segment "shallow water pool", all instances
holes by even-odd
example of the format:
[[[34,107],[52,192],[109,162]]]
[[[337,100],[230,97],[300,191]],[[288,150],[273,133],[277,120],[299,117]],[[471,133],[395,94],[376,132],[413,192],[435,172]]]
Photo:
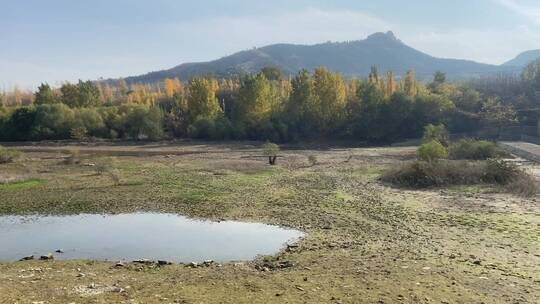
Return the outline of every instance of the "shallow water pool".
[[[250,260],[259,255],[269,255],[277,253],[289,242],[294,242],[304,235],[301,231],[257,223],[247,223],[230,221],[216,222],[194,220],[179,215],[154,213],[136,213],[132,214],[108,215],[46,216],[0,216],[0,261],[15,261],[27,256],[34,255],[38,257],[52,252],[55,259],[84,259],[108,261],[127,261],[139,259],[162,260],[174,262],[186,262],[212,260],[220,262]],[[59,249],[64,253],[54,253]]]

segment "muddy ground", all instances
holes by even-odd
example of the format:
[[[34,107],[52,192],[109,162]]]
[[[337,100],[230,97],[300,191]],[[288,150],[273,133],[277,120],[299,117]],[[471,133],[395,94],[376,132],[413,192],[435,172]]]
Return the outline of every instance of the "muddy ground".
[[[177,213],[197,218],[254,221],[297,228],[307,232],[307,236],[299,245],[277,255],[256,260],[194,268],[183,265],[164,266],[128,264],[120,268],[109,262],[81,261],[33,261],[0,263],[0,303],[508,303],[536,303],[540,297],[540,197],[522,198],[489,186],[471,186],[419,191],[393,188],[378,181],[378,177],[386,168],[414,158],[414,148],[342,148],[296,149],[283,151],[276,167],[268,166],[257,147],[251,144],[194,144],[111,147],[65,146],[25,148],[27,152],[15,163],[0,165],[0,214],[35,214],[119,213],[138,211],[157,211]],[[81,154],[74,163],[65,159],[73,149]],[[519,162],[530,170],[538,173],[538,165]],[[307,160],[311,154],[317,158],[316,165]],[[111,177],[113,170],[119,179]]]

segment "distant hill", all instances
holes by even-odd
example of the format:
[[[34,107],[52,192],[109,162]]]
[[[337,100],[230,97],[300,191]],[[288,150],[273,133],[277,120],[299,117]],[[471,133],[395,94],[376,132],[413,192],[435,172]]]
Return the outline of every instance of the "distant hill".
[[[324,66],[347,77],[364,77],[369,73],[370,67],[375,64],[382,74],[389,69],[399,76],[405,74],[408,69],[412,68],[419,79],[429,79],[437,71],[445,71],[449,79],[462,79],[509,71],[517,71],[514,66],[499,66],[479,63],[467,60],[449,59],[436,58],[408,46],[394,36],[392,32],[372,34],[364,40],[334,43],[325,43],[312,45],[276,44],[250,50],[242,51],[214,61],[195,63],[185,63],[170,69],[149,73],[144,75],[125,78],[128,83],[151,83],[167,78],[178,77],[185,80],[198,75],[210,75],[218,77],[255,73],[265,66],[278,66],[287,74],[294,74],[302,69],[312,70],[320,66]]]
[[[540,59],[540,50],[529,50],[531,51],[527,51],[520,54],[515,58],[503,64],[503,66],[507,66],[522,67],[526,66],[529,63],[537,59]]]

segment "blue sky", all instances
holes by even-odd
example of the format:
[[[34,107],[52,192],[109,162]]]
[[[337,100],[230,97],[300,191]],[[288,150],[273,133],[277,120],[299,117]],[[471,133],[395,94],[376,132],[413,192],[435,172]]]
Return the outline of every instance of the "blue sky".
[[[99,0],[87,1],[65,0],[0,0],[0,89],[18,86],[32,88],[45,81],[55,85],[66,80],[106,78],[133,75],[171,67],[184,62],[212,60],[241,50],[278,42],[310,43],[363,39],[372,32],[392,30],[396,36],[411,46],[435,56],[470,59],[482,62],[499,64],[526,50],[540,48],[540,0],[422,0],[396,1],[384,0],[372,1],[350,0],[199,0],[195,1],[171,0]]]

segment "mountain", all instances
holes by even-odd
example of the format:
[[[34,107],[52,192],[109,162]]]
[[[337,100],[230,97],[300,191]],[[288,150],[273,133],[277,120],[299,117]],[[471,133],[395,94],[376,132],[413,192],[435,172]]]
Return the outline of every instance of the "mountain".
[[[449,79],[461,79],[508,71],[515,71],[516,67],[508,66],[497,66],[465,60],[436,58],[410,47],[395,37],[392,32],[372,34],[364,40],[334,43],[331,42],[313,45],[276,44],[250,50],[242,51],[214,61],[182,64],[171,69],[148,73],[144,75],[126,78],[127,82],[149,83],[175,77],[185,80],[197,75],[212,75],[218,77],[256,73],[265,66],[279,66],[287,75],[294,74],[302,69],[312,70],[317,67],[324,66],[347,77],[365,77],[373,64],[383,73],[388,70],[392,70],[396,76],[404,75],[408,69],[412,68],[419,79],[430,79],[436,71],[445,71]]]
[[[529,50],[531,51],[527,51],[520,54],[515,58],[503,64],[503,66],[507,66],[522,67],[526,66],[529,63],[537,59],[540,59],[540,50]]]

